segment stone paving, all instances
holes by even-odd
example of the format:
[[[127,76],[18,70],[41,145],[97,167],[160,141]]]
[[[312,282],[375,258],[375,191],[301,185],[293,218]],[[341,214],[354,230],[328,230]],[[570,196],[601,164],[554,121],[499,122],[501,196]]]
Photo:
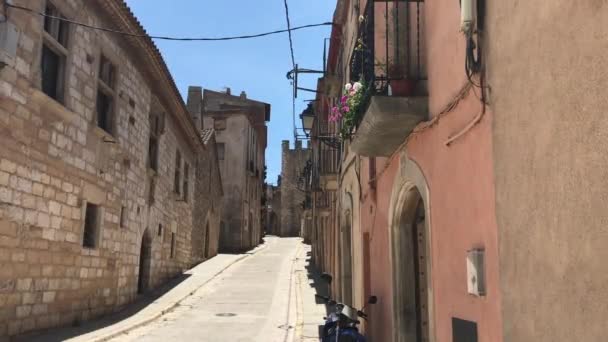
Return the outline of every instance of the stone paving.
[[[124,312],[102,320],[88,323],[80,327],[56,329],[41,335],[23,337],[19,341],[45,342],[64,341],[76,342],[95,341],[130,342],[135,341],[149,342],[170,340],[179,341],[223,341],[306,342],[319,341],[318,333],[326,312],[325,305],[316,302],[315,293],[326,293],[326,287],[310,264],[310,246],[303,244],[300,238],[286,238],[268,237],[265,244],[247,254],[237,255],[219,255],[187,272],[187,277],[157,299],[149,302],[133,306]]]

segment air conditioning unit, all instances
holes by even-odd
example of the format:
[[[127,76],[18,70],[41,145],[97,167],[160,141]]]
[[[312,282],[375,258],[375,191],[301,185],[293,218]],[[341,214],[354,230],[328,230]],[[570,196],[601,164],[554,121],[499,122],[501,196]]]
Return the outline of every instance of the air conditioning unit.
[[[467,285],[468,293],[472,295],[479,296],[485,296],[486,292],[485,269],[484,257],[485,251],[482,249],[475,249],[467,251]]]

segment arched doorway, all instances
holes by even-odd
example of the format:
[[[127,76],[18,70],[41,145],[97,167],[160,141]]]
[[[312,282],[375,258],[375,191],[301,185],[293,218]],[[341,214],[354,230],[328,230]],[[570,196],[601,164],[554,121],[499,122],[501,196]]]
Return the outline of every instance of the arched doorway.
[[[152,239],[150,235],[149,229],[145,229],[142,239],[140,251],[139,269],[138,280],[138,294],[142,294],[147,290],[149,286],[150,272],[151,267],[152,245]]]
[[[404,187],[398,198],[391,229],[393,280],[394,300],[393,305],[395,342],[427,342],[431,340],[429,307],[431,303],[429,293],[430,256],[428,252],[428,227],[426,219],[425,203],[417,187],[411,185]]]
[[[352,290],[353,286],[352,267],[352,199],[351,195],[347,193],[345,197],[345,205],[343,217],[341,222],[340,229],[339,247],[340,253],[340,283],[341,301],[352,306],[353,302],[353,297]]]

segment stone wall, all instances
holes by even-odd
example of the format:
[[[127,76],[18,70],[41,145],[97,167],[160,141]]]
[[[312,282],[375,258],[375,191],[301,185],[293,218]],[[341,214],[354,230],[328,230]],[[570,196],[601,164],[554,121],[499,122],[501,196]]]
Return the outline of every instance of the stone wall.
[[[194,202],[194,176],[197,155],[203,148],[180,97],[159,55],[154,55],[152,43],[142,39],[132,40],[70,25],[64,72],[64,94],[59,103],[41,91],[41,58],[43,42],[43,18],[12,9],[7,23],[0,25],[0,31],[16,30],[18,39],[16,51],[0,46],[5,67],[0,70],[0,174],[0,336],[17,334],[38,329],[71,324],[113,311],[136,298],[139,286],[145,291],[178,274],[193,263],[191,237]],[[57,0],[53,4],[68,18],[95,25],[144,32],[121,0],[81,2]],[[97,127],[96,108],[99,65],[102,53],[116,68],[113,92],[115,118],[111,134]],[[164,128],[159,140],[157,172],[147,167],[150,130],[150,113],[171,113],[163,116]],[[83,247],[85,216],[87,204],[97,205],[96,234],[93,248]],[[189,181],[178,186],[187,186],[187,196],[173,192],[177,150],[181,153],[181,171],[189,163]],[[19,4],[44,12],[43,2],[15,1]]]
[[[299,236],[301,228],[302,209],[302,203],[305,199],[305,193],[298,189],[298,180],[305,166],[306,162],[310,157],[310,150],[306,148],[302,148],[301,141],[296,141],[294,150],[289,148],[289,141],[282,141],[282,154],[281,187],[280,232],[280,236]]]
[[[216,148],[215,135],[212,129],[207,129],[205,133],[206,147],[205,151],[199,154],[197,162],[197,172],[195,189],[195,193],[194,224],[191,239],[193,258],[197,261],[203,261],[217,255],[219,244],[220,224],[222,209],[222,199],[223,195],[222,182],[217,159],[217,152]]]

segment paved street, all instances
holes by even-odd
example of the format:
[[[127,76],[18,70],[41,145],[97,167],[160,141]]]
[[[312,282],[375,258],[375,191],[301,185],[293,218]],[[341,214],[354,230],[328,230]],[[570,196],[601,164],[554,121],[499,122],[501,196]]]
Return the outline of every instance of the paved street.
[[[230,267],[219,276],[180,303],[173,311],[146,325],[119,336],[112,340],[116,342],[137,341],[243,341],[299,341],[305,338],[312,338],[316,341],[317,324],[305,322],[317,318],[321,324],[323,315],[323,306],[314,304],[314,293],[308,285],[305,269],[305,247],[299,239],[291,238],[283,239],[272,237],[267,239],[267,248]],[[310,319],[303,312],[302,298],[306,299],[306,313],[310,312],[315,314]]]

